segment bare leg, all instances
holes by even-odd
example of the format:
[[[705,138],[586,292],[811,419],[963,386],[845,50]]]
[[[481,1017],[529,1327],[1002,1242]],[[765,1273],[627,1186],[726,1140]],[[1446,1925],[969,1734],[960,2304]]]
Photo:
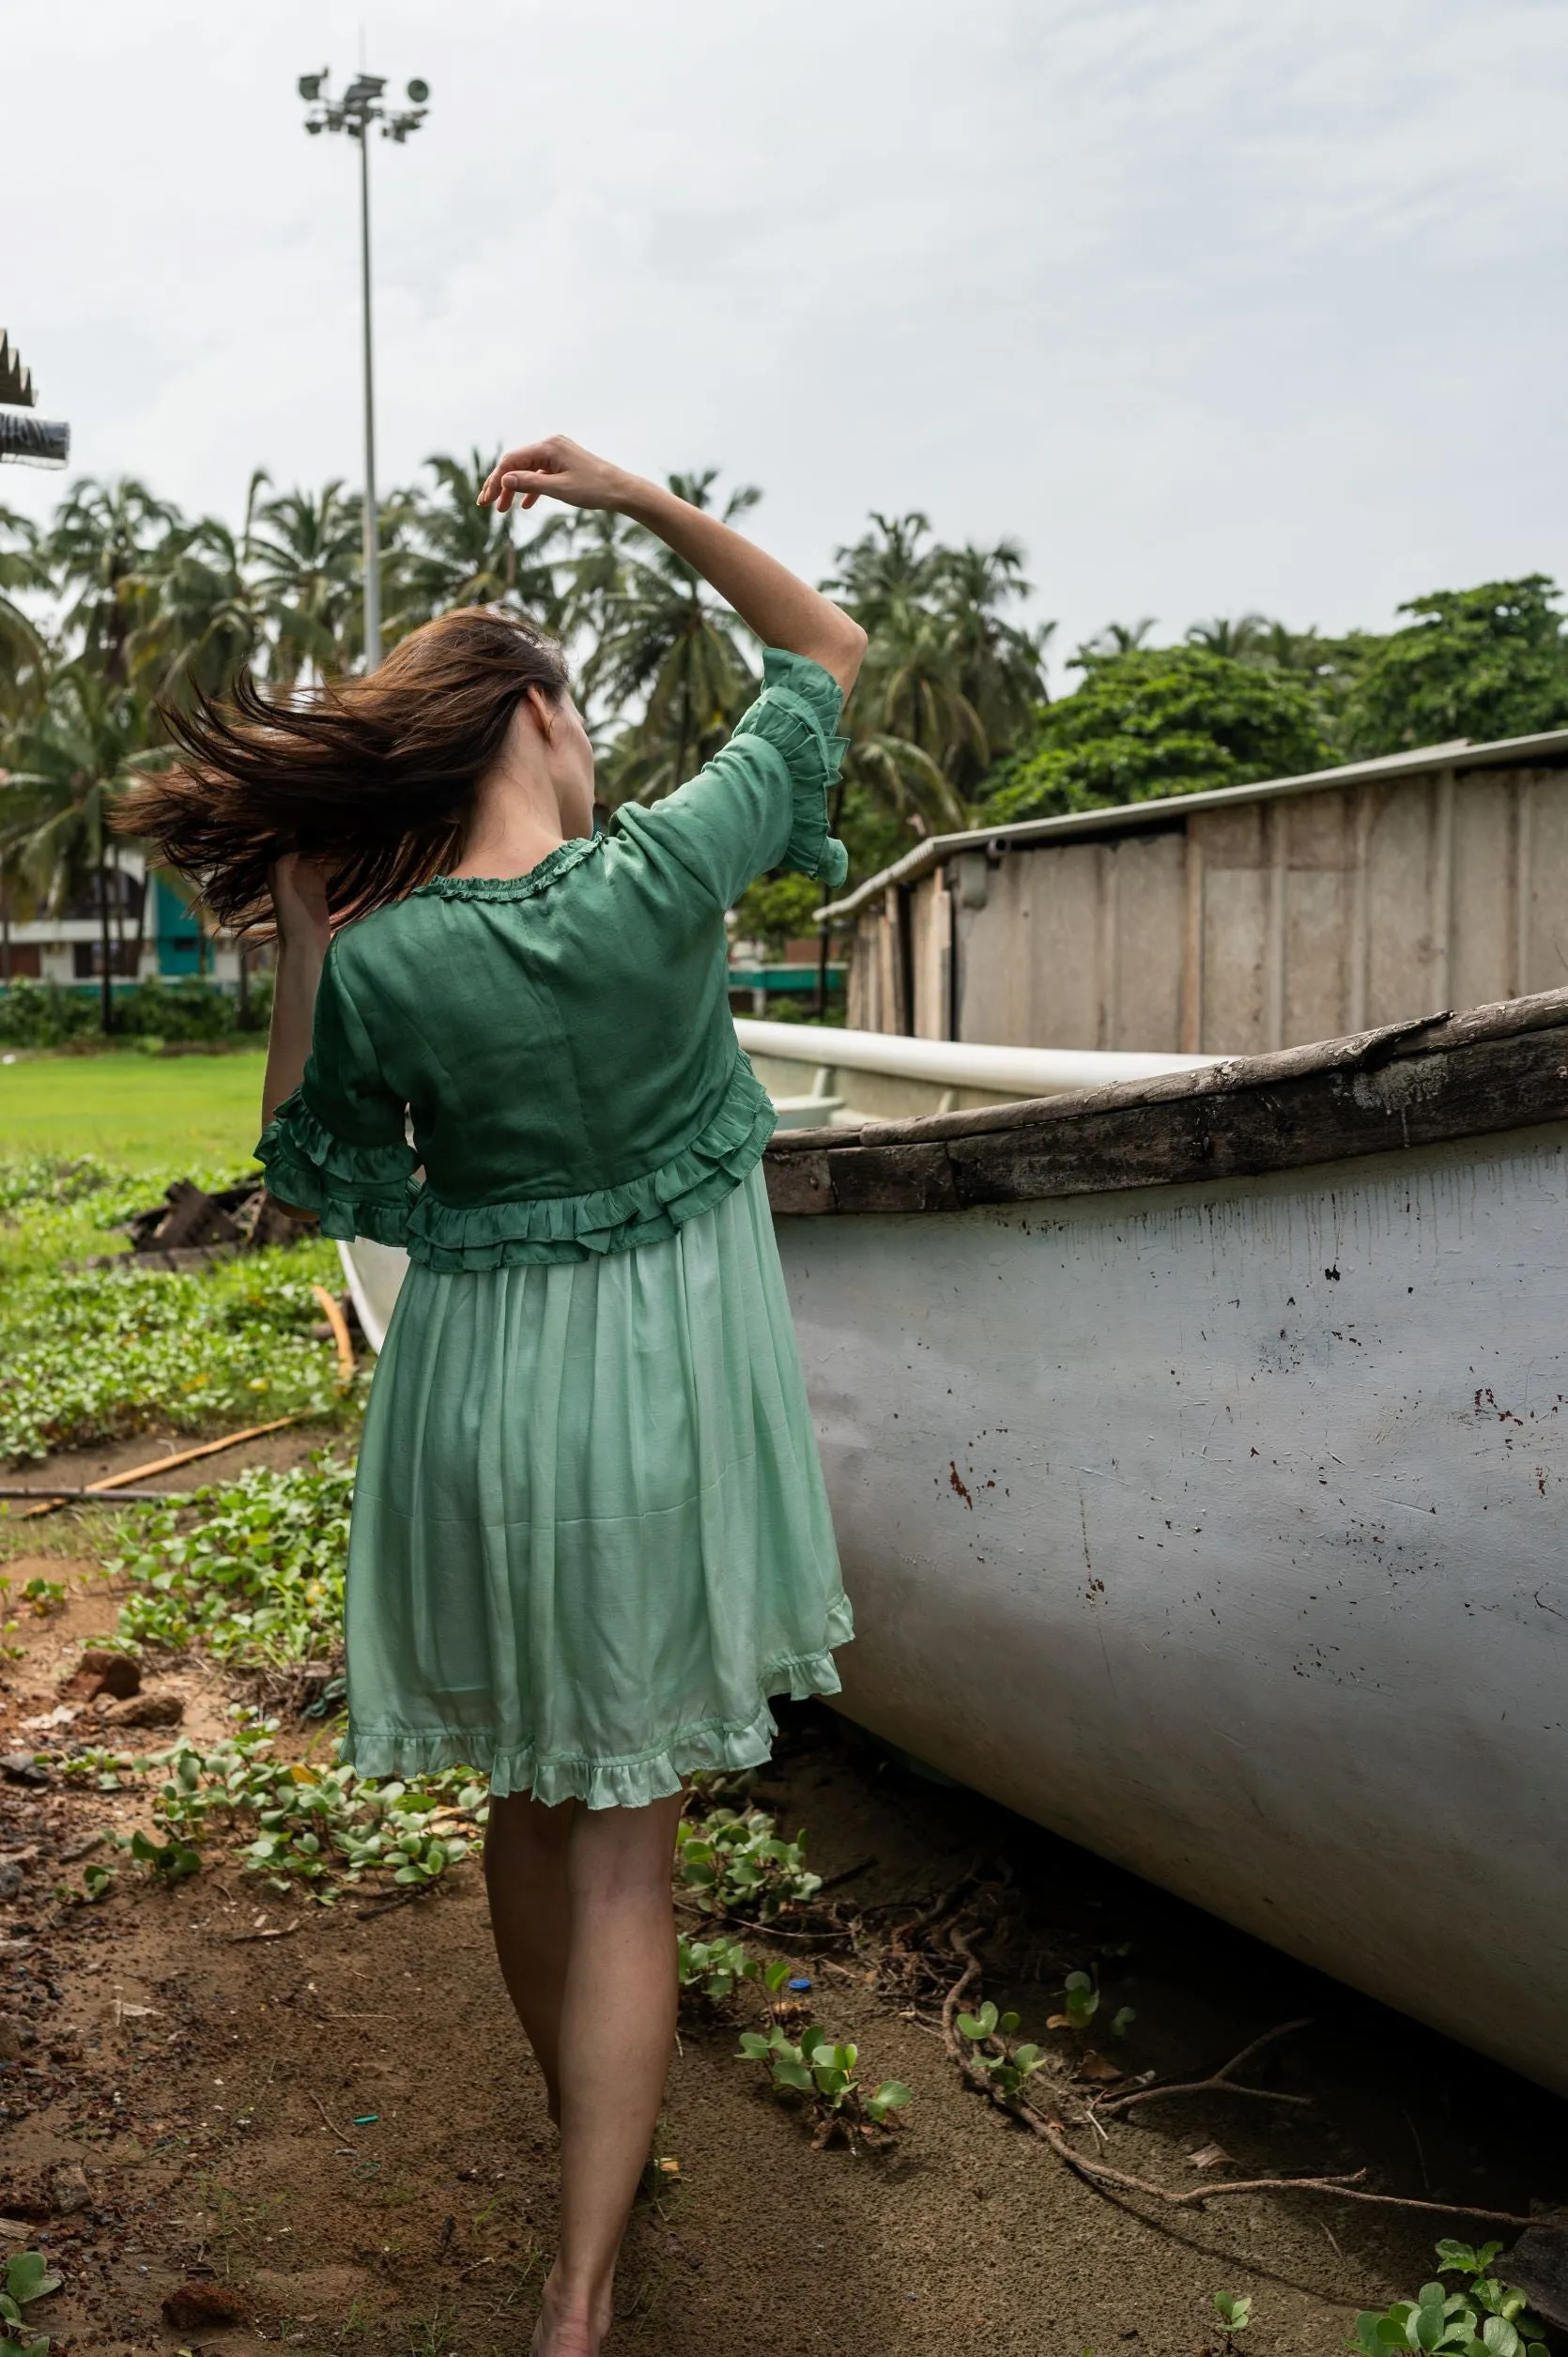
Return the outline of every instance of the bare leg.
[[[546,2079],[550,2118],[560,2125],[560,2022],[571,1936],[565,1858],[569,1831],[577,1806],[573,1800],[548,1809],[525,1794],[491,1801],[484,1855],[492,1928],[505,1986]]]
[[[595,2357],[610,2320],[613,2270],[657,2117],[674,2036],[677,1996],[670,1860],[682,1797],[678,1795],[639,1809],[574,1810],[564,1848],[571,1940],[559,2015],[561,2160],[561,2250],[546,2283],[534,2345],[535,2357]]]

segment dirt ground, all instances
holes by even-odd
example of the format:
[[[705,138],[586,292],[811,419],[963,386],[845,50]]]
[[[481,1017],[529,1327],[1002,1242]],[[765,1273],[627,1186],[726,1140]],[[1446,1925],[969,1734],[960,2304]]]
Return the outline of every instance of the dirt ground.
[[[886,1933],[973,1867],[991,1890],[985,1990],[1053,2047],[1052,2089],[1070,2119],[1082,2114],[1084,2039],[1045,2027],[1067,1970],[1099,1964],[1108,2005],[1137,2010],[1126,2041],[1098,2040],[1125,2072],[1199,2076],[1279,2022],[1311,2020],[1257,2066],[1263,2084],[1313,2099],[1294,2107],[1207,2096],[1154,2105],[1109,2131],[1115,2164],[1174,2185],[1202,2183],[1187,2155],[1220,2144],[1212,2178],[1365,2169],[1373,2188],[1514,2211],[1568,2195],[1568,2107],[980,1799],[915,1776],[823,1707],[781,1708],[784,1738],[755,1795],[807,1839],[845,1927],[835,1938],[747,1938],[753,1949],[792,1956],[826,2026],[859,2042],[868,2076],[901,2076],[915,2092],[893,2153],[822,2152],[733,2051],[758,2000],[683,2025],[657,2148],[680,2165],[636,2211],[620,2282],[616,2357],[1100,2357],[1124,2347],[1168,2357],[1222,2349],[1213,2292],[1251,2293],[1250,2352],[1340,2349],[1356,2313],[1427,2281],[1437,2235],[1481,2236],[1465,2215],[1416,2217],[1305,2195],[1253,2195],[1177,2212],[1094,2190],[959,2082],[935,2026],[949,1964],[890,1959]],[[476,1861],[413,1903],[384,1912],[352,1892],[333,1910],[283,1903],[213,1849],[208,1872],[168,1891],[142,1888],[122,1866],[113,1894],[90,1907],[57,1898],[106,1826],[137,1823],[136,1795],[83,1793],[52,1772],[44,1784],[0,1780],[0,2251],[37,2244],[59,2262],[65,2288],[34,2313],[62,2351],[243,2352],[280,2343],[309,2351],[500,2357],[526,2350],[553,2230],[552,2145],[540,2080],[499,1987]],[[42,1725],[85,1639],[113,1627],[116,1599],[88,1550],[93,1524],[62,1515],[24,1526],[40,1568],[69,1586],[65,1613],[23,1625],[0,1686],[0,1755],[94,1739],[92,1706],[68,1725]],[[148,1673],[148,1688],[178,1694],[192,1733],[216,1732],[230,1693],[211,1673],[186,1664]],[[163,2300],[189,2283],[233,2294],[240,2322],[164,2324]],[[79,1479],[157,1452],[146,1440],[70,1459]],[[286,1434],[248,1459],[290,1462],[312,1441]],[[156,1748],[166,1733],[115,1731],[115,1741]],[[323,1748],[321,1730],[301,1725],[290,1745]]]

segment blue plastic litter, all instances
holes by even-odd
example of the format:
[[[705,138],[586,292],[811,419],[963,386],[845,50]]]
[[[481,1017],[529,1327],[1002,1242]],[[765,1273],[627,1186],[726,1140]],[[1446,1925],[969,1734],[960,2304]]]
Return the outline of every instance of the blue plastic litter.
[[[790,1991],[802,1993],[809,1991],[813,1985],[809,1978],[798,1978],[790,1980],[787,1985]]]

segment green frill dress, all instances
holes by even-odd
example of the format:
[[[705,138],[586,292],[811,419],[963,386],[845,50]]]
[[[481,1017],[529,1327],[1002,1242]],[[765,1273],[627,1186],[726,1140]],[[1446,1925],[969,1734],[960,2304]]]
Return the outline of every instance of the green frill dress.
[[[322,977],[310,1064],[257,1147],[274,1194],[319,1216],[324,1234],[406,1245],[410,1262],[372,1386],[356,1481],[347,1579],[348,1760],[365,1776],[406,1776],[462,1764],[488,1773],[492,1791],[604,1806],[644,1806],[693,1770],[760,1764],[776,1733],[768,1697],[838,1691],[832,1649],[853,1636],[760,1162],[775,1118],[728,1013],[725,913],[754,876],[783,864],[835,886],[847,863],[826,828],[826,791],[841,758],[837,684],[805,658],[769,651],[762,692],[712,763],[662,803],[618,811],[606,833],[566,842],[520,879],[438,879],[334,936]]]

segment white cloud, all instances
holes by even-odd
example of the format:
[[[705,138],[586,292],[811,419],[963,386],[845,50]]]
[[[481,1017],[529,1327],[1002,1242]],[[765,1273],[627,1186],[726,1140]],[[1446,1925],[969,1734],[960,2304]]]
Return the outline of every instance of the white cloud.
[[[1259,607],[1297,623],[1376,624],[1420,588],[1540,566],[1568,571],[1556,388],[1563,375],[1564,46],[1555,0],[1360,0],[976,1],[962,12],[932,0],[679,0],[672,8],[586,0],[568,9],[475,0],[444,10],[378,0],[365,10],[370,63],[434,85],[429,125],[406,147],[374,151],[383,481],[408,476],[427,453],[560,424],[648,470],[716,462],[769,490],[757,528],[814,573],[873,507],[921,506],[951,536],[1020,535],[1064,648],[1111,616],[1154,613],[1173,631],[1198,614]],[[8,26],[3,136],[10,190],[29,192],[26,250],[8,254],[7,318],[52,408],[70,416],[83,470],[139,472],[184,503],[237,510],[253,463],[284,483],[359,470],[354,156],[344,141],[303,137],[294,75],[322,63],[353,68],[360,11],[331,0],[209,8],[185,0],[61,0]],[[4,496],[41,513],[59,479],[7,470]]]

